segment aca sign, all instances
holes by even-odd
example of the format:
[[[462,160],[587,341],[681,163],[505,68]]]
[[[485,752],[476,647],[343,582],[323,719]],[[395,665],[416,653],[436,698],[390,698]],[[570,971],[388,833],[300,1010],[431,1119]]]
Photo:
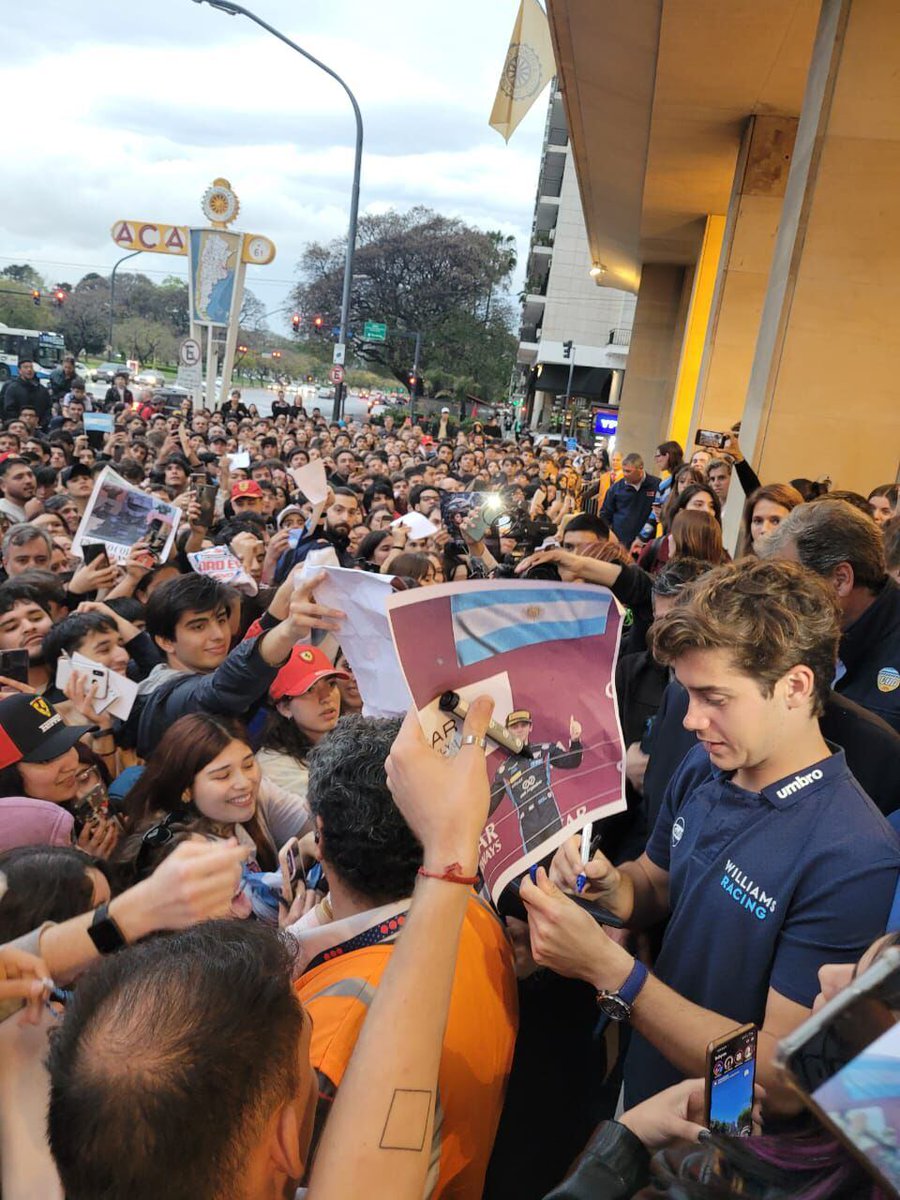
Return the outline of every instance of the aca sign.
[[[123,220],[116,223],[111,230],[112,239],[121,247],[137,251],[148,251],[178,255],[187,255],[187,228],[156,223]]]

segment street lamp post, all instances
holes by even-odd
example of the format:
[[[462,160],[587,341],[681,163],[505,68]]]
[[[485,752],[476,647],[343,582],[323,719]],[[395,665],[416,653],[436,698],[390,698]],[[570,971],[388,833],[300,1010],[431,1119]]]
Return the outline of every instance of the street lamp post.
[[[119,259],[113,266],[110,278],[110,296],[109,301],[110,305],[109,326],[109,353],[111,357],[114,349],[113,344],[113,338],[115,311],[115,291],[116,271],[121,264],[131,258],[132,258],[143,252],[139,250],[126,255]]]
[[[339,340],[341,344],[345,344],[349,323],[349,313],[358,218],[359,193],[363,142],[363,126],[361,113],[356,98],[344,80],[333,70],[280,31],[246,8],[229,0],[194,0],[197,4],[208,3],[212,7],[231,15],[243,15],[284,43],[318,67],[340,84],[351,102],[356,122],[356,142],[349,225],[342,294]],[[338,421],[341,417],[344,386],[342,382],[335,386],[335,395],[332,419]]]

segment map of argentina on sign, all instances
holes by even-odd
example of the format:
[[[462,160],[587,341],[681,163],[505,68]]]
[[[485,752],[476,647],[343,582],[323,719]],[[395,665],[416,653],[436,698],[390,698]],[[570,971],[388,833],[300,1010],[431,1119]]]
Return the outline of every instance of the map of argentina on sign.
[[[190,272],[192,307],[192,320],[196,325],[228,325],[234,293],[237,271],[241,256],[242,235],[221,230],[192,228],[189,234]]]

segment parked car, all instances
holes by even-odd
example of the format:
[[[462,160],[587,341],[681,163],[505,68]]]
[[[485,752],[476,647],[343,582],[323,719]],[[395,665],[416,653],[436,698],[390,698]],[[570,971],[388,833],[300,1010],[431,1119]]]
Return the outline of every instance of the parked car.
[[[103,382],[112,383],[116,375],[121,373],[128,377],[129,373],[126,367],[122,363],[108,362],[104,362],[93,369],[90,374],[93,382]]]

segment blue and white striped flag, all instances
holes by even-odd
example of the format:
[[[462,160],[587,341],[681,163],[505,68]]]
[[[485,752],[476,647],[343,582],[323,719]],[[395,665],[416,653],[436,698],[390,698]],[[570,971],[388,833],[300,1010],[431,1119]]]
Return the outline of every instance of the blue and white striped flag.
[[[450,597],[453,632],[459,666],[469,666],[501,653],[540,643],[600,635],[605,632],[611,599],[609,594],[597,588],[583,589],[562,589],[551,587],[525,590],[520,587],[456,593]]]

